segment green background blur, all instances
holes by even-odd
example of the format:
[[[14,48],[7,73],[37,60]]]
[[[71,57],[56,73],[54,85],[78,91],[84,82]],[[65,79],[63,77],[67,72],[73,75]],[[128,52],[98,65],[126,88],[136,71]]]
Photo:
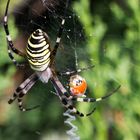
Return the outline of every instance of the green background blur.
[[[94,97],[100,97],[106,94],[120,84],[121,86],[118,92],[106,100],[96,104],[97,109],[93,115],[85,118],[79,118],[78,116],[74,123],[78,128],[77,132],[81,139],[82,140],[140,140],[140,64],[140,0],[125,0],[127,1],[119,0],[115,1],[111,0],[98,1],[81,0],[72,2],[71,8],[75,11],[84,30],[85,39],[81,43],[76,43],[79,67],[84,67],[88,64],[95,65],[95,68],[81,73],[84,76],[88,83],[87,96]],[[27,139],[42,140],[59,140],[68,139],[65,132],[68,128],[64,123],[65,118],[63,115],[64,110],[58,98],[49,91],[54,91],[51,84],[45,85],[39,82],[31,89],[30,93],[26,99],[26,104],[30,106],[37,104],[41,104],[41,107],[35,110],[28,112],[20,112],[17,107],[16,103],[9,105],[7,103],[8,98],[13,92],[17,85],[15,87],[15,81],[17,74],[17,70],[10,60],[7,53],[7,46],[5,38],[5,34],[1,23],[0,28],[0,140],[23,140]],[[12,38],[16,39],[18,32],[14,24],[13,16],[9,15],[9,27],[11,32]],[[88,103],[81,103],[76,105],[78,109],[84,112],[88,112],[95,105]],[[3,16],[6,2],[6,1],[0,1],[0,13],[1,21]],[[11,1],[10,10],[15,6],[15,2]],[[57,63],[57,67],[61,67],[61,63]],[[74,63],[69,61],[67,65],[68,67],[70,63]],[[59,56],[64,54],[60,51]],[[68,47],[68,43],[67,45],[63,47]],[[63,61],[60,58],[59,61]]]

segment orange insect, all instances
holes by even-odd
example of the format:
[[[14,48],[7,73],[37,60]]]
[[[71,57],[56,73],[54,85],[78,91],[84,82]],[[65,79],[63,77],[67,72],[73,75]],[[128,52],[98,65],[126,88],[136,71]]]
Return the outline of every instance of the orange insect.
[[[79,75],[74,75],[70,77],[70,82],[69,83],[71,94],[74,96],[83,96],[84,95],[87,88],[87,84],[84,78]]]

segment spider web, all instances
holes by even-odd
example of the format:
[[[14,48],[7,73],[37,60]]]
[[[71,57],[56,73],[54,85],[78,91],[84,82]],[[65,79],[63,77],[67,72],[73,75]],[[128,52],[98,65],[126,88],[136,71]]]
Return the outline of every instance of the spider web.
[[[24,2],[19,6],[16,7],[14,11],[15,19],[16,26],[17,26],[19,31],[21,30],[23,35],[29,36],[35,29],[40,28],[47,33],[50,39],[50,43],[52,47],[53,48],[59,27],[60,27],[61,18],[63,18],[63,14],[65,7],[65,1],[60,0],[58,1],[51,0],[43,1],[44,0],[40,1],[40,5],[43,10],[41,12],[39,11],[38,10],[36,6],[32,6],[28,3],[36,3],[32,1],[30,2],[26,1]],[[84,46],[82,45],[85,43],[84,28],[80,23],[79,18],[75,13],[73,8],[71,3],[71,7],[67,10],[66,21],[63,34],[62,39],[58,53],[58,58],[56,61],[56,65],[60,65],[57,67],[64,69],[63,66],[67,68],[74,68],[79,63],[75,62],[75,57],[76,55],[76,62],[79,58],[79,60],[84,60],[89,58],[87,54],[83,51],[82,50]],[[24,12],[24,7],[26,7],[29,9],[27,13]],[[61,56],[63,56],[67,59],[64,61],[61,60]],[[77,55],[74,54],[77,52]],[[61,61],[61,65],[59,64]],[[73,64],[71,63],[74,62]]]

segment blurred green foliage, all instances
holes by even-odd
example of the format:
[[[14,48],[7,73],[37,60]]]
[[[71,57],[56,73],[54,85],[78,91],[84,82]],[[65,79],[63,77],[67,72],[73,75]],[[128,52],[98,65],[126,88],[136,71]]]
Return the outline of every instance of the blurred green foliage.
[[[79,118],[73,123],[79,127],[78,134],[82,140],[140,140],[140,64],[140,0],[114,1],[112,0],[100,1],[81,0],[73,2],[72,7],[78,16],[81,24],[83,27],[85,36],[84,45],[77,53],[81,60],[78,59],[80,66],[83,67],[87,65],[87,61],[91,59],[90,63],[95,65],[94,69],[82,73],[88,83],[88,87],[87,96],[100,97],[106,94],[120,84],[121,86],[119,91],[108,99],[95,105],[98,108],[92,116],[84,118]],[[38,104],[42,104],[41,108],[30,112],[23,113],[19,111],[15,104],[8,106],[7,101],[0,98],[0,139],[4,140],[29,139],[52,140],[47,136],[53,133],[62,140],[61,135],[65,135],[66,127],[63,123],[64,118],[62,114],[63,112],[63,108],[57,98],[50,92],[52,88],[51,84],[43,85],[40,81],[33,88],[28,96],[28,100],[25,101],[31,105]],[[6,90],[13,82],[9,81],[14,74],[16,69],[11,63],[7,55],[5,35],[2,25],[0,28],[0,75],[0,96],[4,95]],[[17,29],[15,28],[12,15],[10,15],[9,22],[10,30],[13,38],[16,38],[17,33]],[[77,104],[78,109],[84,112],[88,112],[93,105],[85,103]],[[81,49],[86,54],[84,55],[88,60],[82,57]],[[4,3],[0,7],[2,13],[4,10]],[[80,48],[82,43],[77,45],[76,47]],[[8,64],[8,70],[4,66]]]

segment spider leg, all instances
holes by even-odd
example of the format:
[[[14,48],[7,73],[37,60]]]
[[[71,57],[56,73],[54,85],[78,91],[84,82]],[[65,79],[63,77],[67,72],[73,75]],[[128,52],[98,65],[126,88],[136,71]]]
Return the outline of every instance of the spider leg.
[[[14,47],[13,42],[10,35],[8,25],[8,15],[7,17],[8,11],[10,0],[8,0],[6,7],[3,24],[6,35],[6,38],[8,46],[8,54],[10,58],[16,66],[23,66],[23,64],[19,64],[15,59],[11,51],[11,50],[18,55],[23,56],[24,56],[24,54]]]
[[[24,96],[24,94],[28,93],[27,92],[33,85],[37,80],[38,78],[35,73],[33,74],[22,83],[16,90],[13,95],[9,100],[8,103],[11,104],[16,98],[20,98]]]
[[[38,79],[38,76],[36,75],[34,75],[27,85],[23,88],[25,89],[22,89],[20,93],[19,93],[17,98],[18,104],[20,111],[28,111],[36,108],[40,106],[39,105],[33,106],[35,107],[28,108],[24,108],[23,105],[23,101],[22,103],[23,98],[28,92],[33,85],[35,84]]]
[[[55,56],[60,43],[62,34],[63,32],[65,22],[66,12],[68,7],[69,1],[70,0],[66,0],[66,4],[64,13],[61,23],[59,30],[57,34],[56,42],[54,48],[52,52],[52,58],[53,60]]]
[[[72,96],[71,95],[71,99],[74,101],[85,102],[97,102],[103,100],[107,98],[118,91],[118,90],[121,86],[120,85],[112,91],[107,95],[100,98],[94,99],[96,98],[83,98]]]
[[[77,110],[74,106],[69,104],[65,105],[63,104],[66,108],[71,110],[71,112],[76,114],[81,117],[89,116],[93,113],[95,113],[93,112],[97,109],[95,108],[93,108],[92,111],[86,114],[83,113]],[[63,103],[63,102],[62,101],[62,103]]]
[[[21,112],[22,111],[23,112],[32,110],[37,108],[41,105],[38,105],[28,108],[23,107],[23,105],[22,98],[18,98],[17,101],[18,99],[18,106]]]
[[[64,95],[62,96],[58,93],[60,97],[59,97],[61,101],[65,108],[69,109],[71,113],[74,113],[81,117],[83,117],[91,115],[93,113],[95,113],[93,112],[97,109],[96,108],[92,108],[94,109],[90,112],[86,114],[83,113],[77,110],[72,104],[71,99],[70,101],[71,96],[67,97]],[[59,91],[58,91],[56,92],[61,92]]]
[[[56,71],[57,75],[62,76],[69,76],[70,74],[70,76],[81,72],[84,71],[85,71],[94,67],[96,66],[94,65],[90,65],[92,66],[88,66],[88,67],[75,70],[64,72],[57,72]]]

